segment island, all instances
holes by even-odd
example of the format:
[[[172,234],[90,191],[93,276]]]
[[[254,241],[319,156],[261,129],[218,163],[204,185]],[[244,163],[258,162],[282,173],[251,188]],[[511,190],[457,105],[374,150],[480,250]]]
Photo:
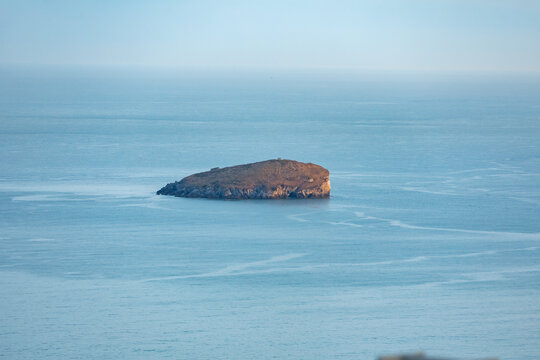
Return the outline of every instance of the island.
[[[167,184],[156,193],[160,195],[169,195],[178,197],[224,199],[293,199],[330,198],[330,188],[329,171],[321,166],[311,163],[305,163],[292,160],[277,159],[270,160],[222,168],[213,168],[209,171],[194,174],[186,177],[179,181]]]

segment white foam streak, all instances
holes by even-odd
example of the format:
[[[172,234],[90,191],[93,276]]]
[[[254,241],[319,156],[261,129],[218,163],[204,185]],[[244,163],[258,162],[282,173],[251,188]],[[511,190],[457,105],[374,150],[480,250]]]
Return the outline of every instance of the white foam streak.
[[[362,227],[364,226],[359,224],[348,222],[325,222],[332,225],[339,225],[355,227]]]
[[[293,215],[289,215],[286,217],[290,219],[298,222],[309,222],[309,220],[305,219],[300,216],[303,216],[307,214],[291,214]]]
[[[409,258],[401,259],[380,261],[376,262],[354,263],[342,263],[326,264],[324,265],[330,267],[333,266],[349,267],[390,265],[403,263],[407,263],[420,262],[438,259],[463,258],[485,256],[494,255],[500,253],[510,252],[531,251],[537,251],[540,247],[528,247],[526,248],[509,249],[499,250],[491,250],[479,252],[475,252],[459,254],[441,255],[422,255]]]
[[[143,203],[123,204],[118,206],[121,207],[139,207],[151,209],[162,210],[170,212],[180,212],[184,213],[188,211],[188,210],[177,209],[165,207],[157,205],[152,201],[147,203]]]
[[[53,242],[57,241],[55,239],[47,238],[32,238],[25,241],[30,242]]]
[[[454,191],[442,191],[430,190],[425,188],[413,187],[398,187],[400,190],[407,191],[423,193],[438,195],[458,196],[461,194],[459,194]]]
[[[421,226],[409,224],[403,222],[399,220],[382,218],[377,217],[367,216],[362,212],[355,212],[356,216],[363,219],[378,220],[388,222],[392,226],[408,229],[419,230],[439,231],[450,232],[454,232],[475,234],[498,235],[505,235],[516,236],[522,238],[531,238],[536,239],[540,238],[540,233],[523,233],[511,232],[497,231],[475,230],[466,229],[450,228],[437,227]]]
[[[451,175],[458,174],[463,174],[480,172],[493,171],[499,171],[504,170],[498,167],[492,167],[488,168],[479,168],[464,170],[448,172],[447,174],[453,174]]]
[[[63,196],[58,197],[59,194],[72,194],[82,196],[104,196],[118,198],[124,198],[142,196],[147,196],[155,193],[155,187],[150,186],[103,183],[96,183],[90,184],[86,183],[74,182],[22,183],[17,183],[7,182],[5,183],[0,183],[0,192],[20,192],[37,193],[30,195],[25,195],[14,197],[13,200],[20,201],[51,201],[51,199],[64,201],[69,200],[78,200]],[[54,193],[55,197],[51,194],[41,194],[44,193]]]
[[[87,199],[73,198],[60,196],[56,194],[55,195],[45,194],[36,194],[32,195],[25,195],[12,197],[12,201],[20,201],[37,202],[52,201],[56,202],[61,201],[74,201],[89,200],[91,199]]]
[[[234,264],[212,272],[203,273],[199,274],[185,275],[162,277],[158,278],[146,279],[143,281],[163,281],[181,279],[214,277],[231,276],[273,272],[280,271],[277,269],[263,269],[244,271],[250,269],[259,267],[275,263],[288,261],[297,258],[305,256],[307,254],[292,253],[290,254],[275,256],[264,260],[245,263]]]
[[[389,265],[403,263],[407,263],[424,261],[429,259],[429,257],[425,256],[417,256],[415,257],[409,258],[396,260],[392,260],[375,262],[352,264],[350,265],[357,266],[370,266],[385,265]]]
[[[434,282],[430,282],[418,285],[415,285],[415,287],[432,287],[457,284],[480,282],[501,281],[509,279],[504,275],[511,274],[515,274],[535,272],[540,272],[540,267],[525,267],[523,268],[517,268],[497,271],[485,272],[470,273],[462,274],[464,278],[460,279],[455,279],[444,281]]]

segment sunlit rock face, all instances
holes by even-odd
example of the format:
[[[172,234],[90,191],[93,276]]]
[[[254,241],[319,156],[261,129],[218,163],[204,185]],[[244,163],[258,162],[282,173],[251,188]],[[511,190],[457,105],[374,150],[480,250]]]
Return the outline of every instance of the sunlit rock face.
[[[286,199],[329,198],[331,189],[328,170],[318,165],[310,163],[304,163],[292,160],[277,159],[223,168],[214,168],[209,171],[190,175],[179,181],[168,184],[158,191],[157,195],[168,195],[181,197],[227,199]]]

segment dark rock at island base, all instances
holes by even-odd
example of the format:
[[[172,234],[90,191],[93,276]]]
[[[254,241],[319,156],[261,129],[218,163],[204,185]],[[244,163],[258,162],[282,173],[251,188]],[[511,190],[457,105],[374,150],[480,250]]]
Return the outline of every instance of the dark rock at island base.
[[[437,358],[431,357],[427,357],[424,353],[420,352],[421,353],[409,354],[399,355],[383,356],[378,358],[378,360],[449,360],[451,359],[435,357]],[[495,358],[484,358],[480,360],[498,360]]]
[[[329,171],[319,165],[288,160],[277,159],[223,168],[214,168],[210,171],[194,174],[186,177],[180,181],[168,184],[157,192],[158,195],[168,195],[180,197],[199,198],[232,199],[248,199],[329,198],[330,190]]]

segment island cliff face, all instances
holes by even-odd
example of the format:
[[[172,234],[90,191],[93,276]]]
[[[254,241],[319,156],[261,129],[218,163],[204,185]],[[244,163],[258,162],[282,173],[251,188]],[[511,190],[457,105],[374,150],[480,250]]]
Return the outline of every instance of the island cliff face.
[[[168,195],[180,197],[226,199],[259,199],[314,198],[329,198],[330,190],[329,171],[319,165],[288,160],[277,159],[223,168],[214,168],[210,171],[194,174],[186,177],[180,181],[168,184],[157,192],[158,195]]]

